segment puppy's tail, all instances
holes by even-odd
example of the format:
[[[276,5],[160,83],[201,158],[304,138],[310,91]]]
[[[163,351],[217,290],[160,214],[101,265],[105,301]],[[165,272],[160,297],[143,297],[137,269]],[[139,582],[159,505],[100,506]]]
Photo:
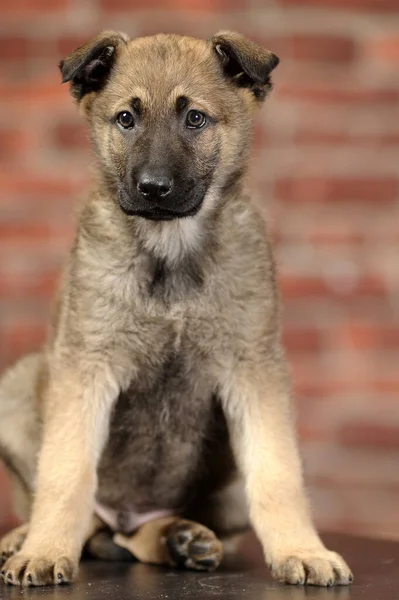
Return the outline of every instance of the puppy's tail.
[[[25,356],[5,372],[0,381],[0,457],[4,462],[10,474],[11,478],[15,512],[21,519],[26,520],[29,515],[35,483],[37,458],[40,445],[41,431],[38,412],[36,406],[35,392],[40,366],[40,354],[30,354]]]

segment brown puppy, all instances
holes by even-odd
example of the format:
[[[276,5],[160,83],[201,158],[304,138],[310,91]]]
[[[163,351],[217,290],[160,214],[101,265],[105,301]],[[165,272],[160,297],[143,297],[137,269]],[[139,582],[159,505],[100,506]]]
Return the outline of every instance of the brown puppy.
[[[270,74],[278,62],[277,57],[235,33],[221,33],[208,41],[163,35],[130,41],[122,34],[107,31],[70,55],[61,65],[62,76],[88,120],[98,163],[93,189],[82,210],[75,242],[65,269],[48,344],[41,356],[30,357],[18,376],[11,371],[2,383],[2,412],[9,398],[18,397],[28,405],[20,431],[37,431],[29,451],[26,434],[22,445],[0,430],[0,443],[20,481],[25,481],[25,496],[36,490],[28,524],[2,543],[5,555],[13,554],[3,566],[3,580],[18,585],[43,585],[73,580],[84,542],[103,523],[116,533],[115,541],[144,561],[207,569],[215,568],[221,559],[220,537],[241,529],[248,524],[243,492],[245,486],[249,518],[264,548],[266,560],[276,578],[288,583],[321,585],[348,584],[353,577],[341,556],[326,550],[315,531],[305,495],[294,430],[289,381],[279,337],[279,308],[272,255],[261,218],[250,202],[245,182],[252,115],[271,89]],[[37,470],[28,461],[38,448]]]

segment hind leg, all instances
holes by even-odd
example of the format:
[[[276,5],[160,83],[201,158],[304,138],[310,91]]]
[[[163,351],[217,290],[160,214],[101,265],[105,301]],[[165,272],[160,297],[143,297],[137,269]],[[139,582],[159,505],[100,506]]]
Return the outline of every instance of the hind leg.
[[[0,454],[11,477],[13,504],[14,511],[21,520],[26,521],[29,517],[36,476],[37,455],[39,451],[41,440],[41,429],[39,415],[36,403],[36,391],[41,361],[41,357],[38,353],[25,356],[3,374],[0,380]]]
[[[178,517],[164,517],[149,522],[143,525],[131,536],[125,536],[117,533],[114,537],[115,543],[126,549],[139,560],[145,563],[160,564],[191,569],[208,571],[216,569],[221,561],[223,553],[222,543],[213,531],[199,523]]]
[[[141,562],[157,564],[163,564],[199,570],[215,570],[222,560],[223,550],[230,551],[234,550],[240,534],[249,528],[248,512],[246,504],[243,482],[238,478],[224,488],[206,496],[202,496],[185,511],[182,517],[166,517],[154,520],[141,526],[133,535],[129,536],[118,534],[114,535],[114,542],[127,550]]]
[[[40,443],[40,427],[38,414],[35,404],[35,390],[40,364],[40,354],[31,354],[24,357],[4,373],[0,380],[0,455],[9,471],[14,512],[23,521],[28,521],[32,500],[36,468],[36,456]],[[23,543],[28,531],[28,522],[24,523],[7,534],[0,541],[0,562],[2,563],[19,550]]]
[[[0,563],[2,564],[11,556],[18,552],[22,545],[26,537],[28,530],[28,523],[24,523],[11,531],[3,537],[0,541]]]

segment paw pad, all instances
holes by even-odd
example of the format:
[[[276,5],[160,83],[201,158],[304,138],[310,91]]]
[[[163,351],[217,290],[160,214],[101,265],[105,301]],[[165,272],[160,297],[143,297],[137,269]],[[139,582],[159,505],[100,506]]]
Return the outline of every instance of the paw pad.
[[[220,563],[222,558],[222,547],[221,543],[213,532],[202,525],[189,521],[182,520],[174,523],[168,527],[166,534],[166,543],[170,556],[172,564],[175,566],[198,570],[206,570],[208,571],[216,569]]]

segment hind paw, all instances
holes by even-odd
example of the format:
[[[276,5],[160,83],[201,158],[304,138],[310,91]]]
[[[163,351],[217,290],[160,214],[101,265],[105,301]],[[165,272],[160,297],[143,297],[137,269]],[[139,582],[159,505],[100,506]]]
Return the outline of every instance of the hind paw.
[[[222,543],[211,530],[200,524],[191,521],[183,520],[178,520],[170,525],[165,532],[165,542],[170,555],[172,566],[183,567],[190,569],[210,571],[216,569],[219,565],[222,559],[223,554]]]
[[[25,540],[28,530],[28,524],[26,523],[14,529],[8,533],[1,539],[0,544],[0,564],[5,563],[8,559],[19,551],[22,545]]]

